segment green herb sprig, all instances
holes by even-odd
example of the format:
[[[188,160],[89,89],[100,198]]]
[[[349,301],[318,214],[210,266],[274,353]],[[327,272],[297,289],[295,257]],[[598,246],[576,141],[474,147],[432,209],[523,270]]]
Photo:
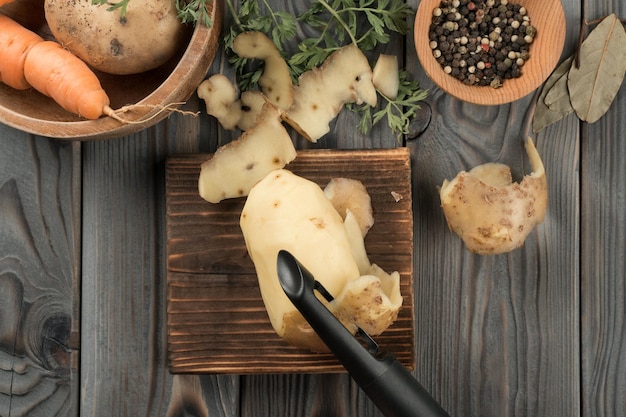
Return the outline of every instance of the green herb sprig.
[[[420,89],[418,80],[410,80],[408,72],[401,70],[399,75],[400,79],[398,94],[395,99],[391,99],[381,94],[385,101],[381,109],[375,109],[367,105],[356,106],[352,105],[348,107],[352,110],[361,114],[361,119],[359,123],[359,130],[364,134],[368,132],[372,127],[385,118],[387,118],[390,129],[397,134],[397,139],[400,140],[402,135],[410,134],[409,127],[412,118],[420,107],[420,102],[426,98],[428,93],[426,90]]]
[[[108,0],[92,0],[92,5],[105,5],[109,6],[106,11],[120,10],[121,17],[125,19],[128,4],[130,0],[121,0],[118,2],[111,2]]]
[[[406,19],[415,12],[402,0],[366,0],[357,3],[353,0],[335,0],[331,3],[321,0],[316,0],[308,10],[297,18],[300,22],[320,31],[320,35],[314,38],[305,39],[298,46],[300,51],[291,57],[291,63],[305,71],[319,65],[335,50],[340,48],[349,41],[357,46],[363,51],[371,51],[379,45],[388,43],[391,39],[389,31],[396,32],[402,35],[406,34],[408,27]]]
[[[389,43],[392,31],[404,36],[408,30],[407,18],[415,13],[403,0],[314,0],[308,10],[298,16],[272,9],[266,0],[243,0],[237,11],[230,0],[226,0],[227,5],[235,23],[226,34],[224,40],[226,49],[232,51],[232,42],[239,33],[252,30],[260,31],[269,35],[285,59],[290,69],[294,83],[302,73],[320,65],[335,51],[349,43],[353,43],[365,52],[374,51],[376,47]],[[400,72],[400,84],[399,93],[396,99],[391,99],[382,95],[384,103],[375,109],[365,105],[361,106],[351,105],[346,106],[349,110],[360,114],[359,130],[364,134],[383,119],[387,119],[388,127],[399,136],[408,133],[410,119],[420,107],[419,102],[426,98],[427,92],[421,89],[418,81],[409,79],[409,74],[404,70]],[[229,61],[234,67],[240,89],[243,91],[258,87],[258,81],[263,69],[232,53]],[[316,34],[302,40],[294,46],[293,42],[299,26],[307,29]]]
[[[200,23],[207,27],[211,27],[213,23],[210,14],[210,8],[212,4],[212,0],[176,0],[176,6],[179,19],[183,23],[194,23],[192,24]]]
[[[227,0],[227,6],[235,22],[224,35],[224,44],[226,49],[232,52],[233,42],[237,35],[246,31],[258,31],[268,34],[286,60],[285,45],[296,36],[297,24],[297,18],[289,13],[273,10],[267,1],[263,0],[263,11],[257,0],[246,0],[242,2],[238,12],[234,7],[231,0]],[[236,72],[240,89],[244,91],[257,87],[263,68],[249,65],[249,60],[240,57],[233,52],[228,61],[233,66]],[[291,68],[292,77],[295,82],[298,77],[294,75],[298,69]]]
[[[191,23],[195,24],[199,22],[208,27],[212,27],[212,21],[209,9],[213,0],[176,0],[175,3],[179,20],[183,23]],[[113,2],[108,0],[92,0],[92,5],[108,5],[107,11],[114,11],[119,9],[121,18],[126,18],[127,7],[130,1],[131,0],[121,0],[117,2]]]

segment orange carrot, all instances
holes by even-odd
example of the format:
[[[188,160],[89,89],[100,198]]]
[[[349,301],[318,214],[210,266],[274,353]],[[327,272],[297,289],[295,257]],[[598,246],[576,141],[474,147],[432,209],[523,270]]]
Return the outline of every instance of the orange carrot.
[[[104,115],[111,117],[122,123],[141,123],[147,120],[133,121],[122,118],[120,114],[139,107],[158,108],[160,111],[150,117],[156,117],[159,112],[171,110],[182,103],[172,103],[163,106],[129,105],[116,110],[111,109],[109,97],[102,87],[98,78],[86,63],[54,41],[46,41],[36,34],[25,28],[0,12],[0,81],[16,89],[27,89],[31,87],[52,98],[55,102],[68,111],[88,119],[97,119]],[[0,6],[6,2],[11,0],[0,0]],[[192,112],[178,111],[183,114]]]
[[[110,102],[106,93],[102,88],[99,80],[87,65],[81,60],[57,43],[52,41],[43,41],[33,46],[26,57],[24,68],[25,78],[36,90],[52,98],[63,108],[88,119],[96,119],[105,114],[109,114],[110,108]]]
[[[0,81],[16,89],[22,90],[31,88],[24,76],[24,63],[27,55],[31,49],[35,44],[44,41],[41,37],[35,33],[27,29],[8,17],[0,13]],[[7,0],[0,0],[0,6],[2,2]]]
[[[5,4],[11,3],[16,0],[0,0],[0,6],[3,6]]]

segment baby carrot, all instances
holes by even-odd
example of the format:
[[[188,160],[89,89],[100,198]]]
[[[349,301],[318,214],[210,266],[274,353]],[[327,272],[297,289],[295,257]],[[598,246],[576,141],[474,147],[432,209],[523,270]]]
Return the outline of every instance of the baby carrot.
[[[86,64],[70,52],[54,41],[42,41],[33,46],[26,57],[24,68],[24,74],[27,82],[40,92],[50,97],[65,109],[88,119],[96,119],[103,115],[111,112],[109,99],[106,93],[102,88],[99,80]]]
[[[24,64],[26,56],[35,44],[44,41],[41,37],[35,33],[27,29],[8,17],[0,13],[0,81],[15,89],[23,90],[31,88],[24,76]],[[7,0],[0,0],[0,6],[5,2]]]

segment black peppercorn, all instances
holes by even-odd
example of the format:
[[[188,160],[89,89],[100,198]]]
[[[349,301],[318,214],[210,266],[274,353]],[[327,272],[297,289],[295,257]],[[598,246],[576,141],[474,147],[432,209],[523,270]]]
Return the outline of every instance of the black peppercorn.
[[[468,85],[490,85],[494,88],[499,88],[506,79],[515,78],[521,76],[521,68],[530,56],[528,48],[536,35],[536,28],[530,24],[530,19],[525,8],[518,4],[511,3],[507,0],[442,0],[439,6],[433,10],[433,16],[428,35],[434,57],[446,72]]]

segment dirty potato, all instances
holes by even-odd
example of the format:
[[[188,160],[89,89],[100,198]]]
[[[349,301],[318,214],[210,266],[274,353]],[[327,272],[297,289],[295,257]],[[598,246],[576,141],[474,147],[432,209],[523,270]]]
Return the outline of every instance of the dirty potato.
[[[185,38],[186,28],[178,19],[175,0],[129,1],[124,17],[120,8],[111,11],[107,5],[94,5],[91,0],[45,0],[44,4],[46,20],[54,37],[65,47],[92,67],[103,72],[119,75],[139,73],[155,68],[165,63],[177,52]]]

